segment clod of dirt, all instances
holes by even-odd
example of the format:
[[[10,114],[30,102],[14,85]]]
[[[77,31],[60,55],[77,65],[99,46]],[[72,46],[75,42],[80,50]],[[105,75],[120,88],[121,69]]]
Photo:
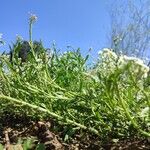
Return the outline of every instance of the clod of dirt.
[[[63,146],[58,140],[56,136],[56,135],[51,132],[50,132],[49,128],[49,124],[46,124],[42,122],[38,122],[38,132],[37,134],[38,140],[39,138],[42,144],[43,142],[47,150],[51,149],[52,150],[52,149],[55,150],[62,150],[64,149]]]

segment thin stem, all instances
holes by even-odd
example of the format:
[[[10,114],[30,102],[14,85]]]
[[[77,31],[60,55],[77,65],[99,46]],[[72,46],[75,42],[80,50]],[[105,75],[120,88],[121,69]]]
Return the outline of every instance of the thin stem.
[[[32,40],[32,21],[30,21],[29,26],[29,41],[31,44]]]
[[[120,95],[119,89],[117,84],[116,89],[118,94],[117,94],[123,109],[124,109],[127,119],[130,120],[134,127],[142,134],[148,137],[150,137],[150,133],[146,132],[141,129],[140,128],[137,123],[132,117],[129,112],[127,107],[124,101]]]
[[[7,101],[12,101],[12,102],[20,104],[22,107],[22,105],[27,106],[34,109],[38,110],[42,112],[47,113],[53,117],[58,119],[59,120],[65,121],[69,124],[71,124],[79,127],[83,129],[88,130],[93,133],[99,135],[99,133],[96,129],[92,128],[89,128],[83,125],[69,119],[65,119],[65,118],[61,116],[49,111],[49,110],[43,108],[36,105],[30,104],[21,100],[16,99],[8,96],[6,96],[2,94],[0,94],[0,99],[9,100]]]

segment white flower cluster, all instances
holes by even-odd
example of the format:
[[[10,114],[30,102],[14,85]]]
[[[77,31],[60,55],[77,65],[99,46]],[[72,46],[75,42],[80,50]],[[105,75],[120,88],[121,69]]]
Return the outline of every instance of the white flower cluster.
[[[111,49],[105,48],[103,50],[98,52],[99,56],[99,62],[97,70],[98,69],[99,71],[99,66],[104,72],[104,73],[108,75],[109,74],[113,73],[116,67],[116,62],[118,58],[119,57],[115,54],[117,53],[114,53]]]
[[[149,70],[150,70],[148,66],[144,64],[143,60],[140,59],[135,57],[130,57],[123,55],[124,56],[120,56],[119,62],[121,59],[124,65],[130,64],[130,68],[131,72],[135,75],[142,76],[140,77],[146,78],[148,75]]]
[[[102,56],[104,58],[105,57],[106,58],[110,58],[117,59],[118,55],[117,57],[116,53],[114,53],[112,49],[104,48],[103,50],[98,52],[98,54]]]
[[[146,78],[148,75],[149,70],[150,70],[148,66],[144,64],[144,62],[140,59],[135,57],[131,57],[124,55],[122,55],[118,56],[114,51],[113,53],[112,49],[104,48],[103,50],[98,53],[100,57],[100,66],[104,69],[106,73],[110,73],[114,72],[116,68],[122,69],[126,67],[128,64],[129,68],[128,68],[132,74],[133,75],[144,78]]]

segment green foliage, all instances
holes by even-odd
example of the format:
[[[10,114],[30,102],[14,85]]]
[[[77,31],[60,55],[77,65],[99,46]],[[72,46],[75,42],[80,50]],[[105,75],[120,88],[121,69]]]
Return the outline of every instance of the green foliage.
[[[29,138],[24,141],[18,141],[20,142],[15,145],[8,145],[9,148],[7,149],[12,149],[16,150],[20,149],[27,150],[33,149],[34,146],[36,150],[45,150],[46,149],[43,143],[39,143],[36,145],[34,144],[34,140]],[[4,150],[4,147],[1,143],[0,146],[0,150]]]
[[[2,144],[0,144],[0,150],[3,150],[4,149]]]
[[[89,57],[83,58],[79,49],[61,54],[58,53],[55,47],[52,47],[50,54],[42,46],[39,53],[35,53],[36,48],[31,42],[31,54],[27,61],[22,63],[17,57],[13,57],[13,63],[9,62],[9,57],[5,55],[0,55],[0,116],[6,110],[11,113],[12,112],[20,115],[25,114],[34,118],[41,117],[52,117],[65,124],[70,124],[77,129],[83,129],[98,135],[104,138],[108,137],[108,135],[114,138],[134,136],[150,136],[149,130],[150,128],[150,87],[145,85],[145,83],[150,77],[142,73],[140,76],[139,71],[133,73],[135,61],[124,61],[123,65],[118,64],[119,56],[111,54],[111,56],[103,55],[107,53],[102,53],[100,61],[98,63],[96,68],[92,70],[87,70],[86,60]],[[65,138],[66,141],[75,131],[68,128]],[[18,56],[20,46],[19,44],[14,47],[14,56]],[[116,59],[108,59],[114,57]],[[136,77],[139,73],[140,77]]]

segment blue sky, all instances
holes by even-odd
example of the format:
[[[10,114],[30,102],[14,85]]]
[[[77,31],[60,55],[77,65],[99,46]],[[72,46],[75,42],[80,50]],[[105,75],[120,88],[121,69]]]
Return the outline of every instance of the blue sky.
[[[38,21],[34,24],[33,31],[33,39],[38,40],[42,39],[43,42],[46,47],[50,47],[54,40],[59,49],[65,50],[66,46],[70,45],[75,48],[80,47],[83,54],[86,54],[89,48],[92,47],[94,56],[102,47],[107,47],[108,39],[107,37],[109,32],[110,27],[110,23],[109,12],[107,8],[108,2],[105,0],[2,0],[0,7],[1,12],[0,15],[0,31],[3,35],[4,40],[6,41],[6,45],[0,47],[1,52],[4,50],[8,51],[8,44],[15,41],[16,35],[22,35],[23,39],[28,40],[28,31],[29,27],[28,23],[29,13],[30,12],[38,16]]]

